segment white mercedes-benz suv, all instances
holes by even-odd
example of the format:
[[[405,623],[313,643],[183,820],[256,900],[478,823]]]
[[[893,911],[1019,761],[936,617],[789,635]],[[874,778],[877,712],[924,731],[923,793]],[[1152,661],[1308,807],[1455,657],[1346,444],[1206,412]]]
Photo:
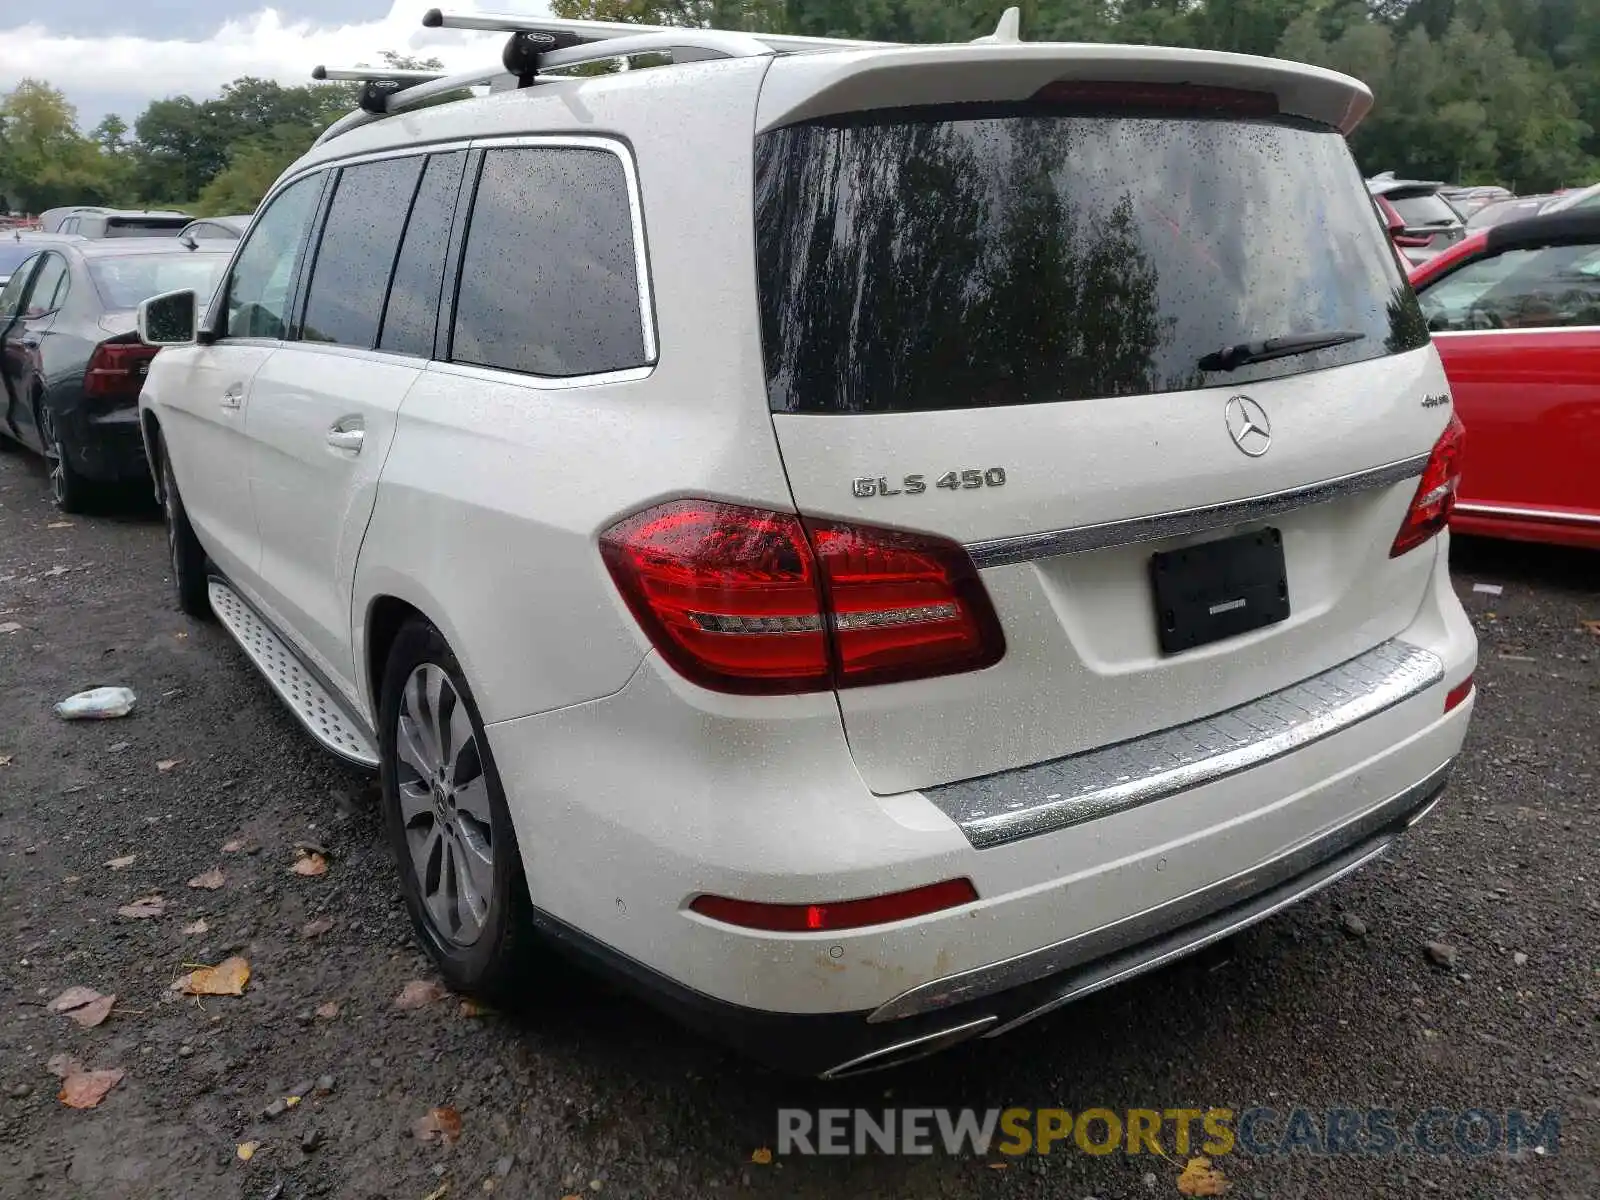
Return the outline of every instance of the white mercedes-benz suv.
[[[217,616],[317,740],[376,770],[404,896],[421,938],[454,988],[514,998],[534,956],[554,946],[777,1065],[833,1077],[884,1066],[1019,1024],[1259,920],[1369,860],[1435,803],[1468,726],[1476,641],[1447,577],[1447,531],[1464,449],[1445,374],[1344,138],[1371,105],[1359,82],[1321,69],[1255,57],[1144,47],[1015,43],[904,47],[529,20],[494,71],[430,81],[406,73],[367,81],[362,106],[285,173],[259,210],[215,298],[177,292],[146,302],[140,331],[159,346],[140,403],[183,611]],[[574,64],[648,52],[671,65],[574,76]]]

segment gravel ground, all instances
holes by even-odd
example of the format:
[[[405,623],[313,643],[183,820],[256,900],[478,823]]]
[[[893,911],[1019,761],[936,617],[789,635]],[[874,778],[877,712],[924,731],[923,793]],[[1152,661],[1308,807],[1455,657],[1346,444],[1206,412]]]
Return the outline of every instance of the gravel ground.
[[[759,1158],[774,1141],[779,1106],[1220,1107],[1560,1110],[1560,1150],[1549,1155],[1356,1158],[1226,1156],[1217,1162],[1238,1197],[1593,1197],[1600,1194],[1600,908],[1597,874],[1600,660],[1600,556],[1485,543],[1457,544],[1458,584],[1483,638],[1478,716],[1445,804],[1384,860],[1210,954],[1102,994],[1019,1033],[890,1073],[835,1086],[775,1077],[580,977],[551,975],[518,1013],[475,1013],[449,995],[407,1012],[392,1007],[407,982],[430,978],[398,900],[366,780],[325,757],[299,729],[219,629],[184,619],[171,606],[161,525],[136,498],[62,526],[36,460],[5,454],[0,474],[0,1197],[550,1197],[771,1195],[800,1197],[1175,1196],[1182,1159],[1056,1152],[1047,1158]],[[140,701],[126,720],[67,724],[50,712],[54,700],[101,683],[131,685]],[[65,1108],[47,1063],[57,1054],[126,1074],[95,1109]],[[180,998],[169,987],[187,969],[242,955],[253,971],[243,997]],[[44,1005],[77,984],[117,995],[109,1020],[85,1029]],[[411,1123],[440,1105],[459,1112],[463,1132],[453,1146],[417,1140]],[[156,893],[166,901],[160,917],[125,918],[117,908]],[[325,854],[325,875],[294,875],[298,843]],[[1453,970],[1430,963],[1422,946],[1432,939],[1456,949]],[[185,885],[214,866],[225,882],[215,891]],[[268,1107],[311,1086],[301,1103],[272,1115]]]

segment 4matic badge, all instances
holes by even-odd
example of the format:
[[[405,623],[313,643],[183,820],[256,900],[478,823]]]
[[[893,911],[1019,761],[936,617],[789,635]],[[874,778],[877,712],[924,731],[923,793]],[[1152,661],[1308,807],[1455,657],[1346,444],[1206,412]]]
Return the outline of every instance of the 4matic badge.
[[[851,482],[855,498],[868,498],[876,496],[921,495],[928,490],[927,476],[923,474],[911,474],[900,478],[897,486],[891,483],[888,477],[857,477]],[[1000,467],[992,467],[985,470],[971,469],[949,471],[939,477],[931,486],[954,491],[980,489],[986,487],[1000,487],[1006,483],[1006,470]]]

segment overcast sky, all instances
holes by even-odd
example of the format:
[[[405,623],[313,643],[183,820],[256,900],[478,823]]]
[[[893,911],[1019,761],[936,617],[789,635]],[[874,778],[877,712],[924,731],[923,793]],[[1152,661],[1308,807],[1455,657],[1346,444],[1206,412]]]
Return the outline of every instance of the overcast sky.
[[[311,67],[376,63],[379,50],[442,58],[448,68],[465,69],[495,62],[503,37],[423,29],[419,18],[428,8],[549,13],[546,0],[500,0],[482,5],[462,0],[288,0],[270,8],[249,0],[0,0],[0,91],[8,90],[24,77],[41,78],[64,91],[78,111],[80,126],[87,131],[110,111],[131,123],[151,99],[185,93],[201,99],[215,95],[223,84],[244,74],[273,78],[287,84],[308,82]]]

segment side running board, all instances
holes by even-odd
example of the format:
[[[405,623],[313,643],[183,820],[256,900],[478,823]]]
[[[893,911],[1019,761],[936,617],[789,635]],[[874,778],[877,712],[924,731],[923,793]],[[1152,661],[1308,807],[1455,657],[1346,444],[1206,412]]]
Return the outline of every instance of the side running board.
[[[332,753],[359,766],[376,769],[379,763],[372,737],[363,726],[302,662],[297,654],[226,582],[214,577],[209,580],[209,598],[216,616],[279,696],[315,739]]]

